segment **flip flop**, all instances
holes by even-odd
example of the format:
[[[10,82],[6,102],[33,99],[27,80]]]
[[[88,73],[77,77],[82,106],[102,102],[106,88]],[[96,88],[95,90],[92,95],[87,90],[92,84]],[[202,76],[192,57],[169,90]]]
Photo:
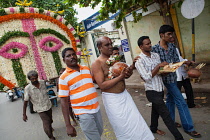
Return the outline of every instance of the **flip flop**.
[[[199,132],[193,131],[189,132],[185,131],[187,134],[195,138],[200,138],[201,136],[201,134],[197,133]]]
[[[181,128],[182,127],[181,124],[177,123],[176,121],[175,124],[177,128]]]

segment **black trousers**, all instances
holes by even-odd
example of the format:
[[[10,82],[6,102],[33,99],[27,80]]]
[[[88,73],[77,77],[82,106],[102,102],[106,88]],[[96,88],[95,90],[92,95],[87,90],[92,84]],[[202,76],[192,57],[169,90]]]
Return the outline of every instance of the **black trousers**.
[[[184,140],[183,137],[176,127],[175,124],[175,123],[171,118],[170,114],[167,107],[166,106],[163,100],[164,94],[164,92],[158,92],[153,90],[150,90],[146,91],[146,96],[148,100],[148,101],[152,102],[151,122],[150,128],[153,133],[157,133],[156,132],[158,129],[158,122],[159,116],[161,116],[165,124],[169,130],[173,135],[175,138],[175,140]]]
[[[43,123],[43,127],[45,132],[49,138],[53,138],[53,134],[52,130],[53,132],[52,125],[53,122],[52,117],[52,109],[50,109],[50,110],[42,112],[39,113],[40,118],[41,118]]]
[[[189,108],[191,108],[195,107],[194,98],[194,96],[192,86],[190,82],[190,79],[189,78],[185,79],[184,80],[182,76],[182,81],[177,81],[177,85],[181,92],[181,89],[183,86],[187,97],[187,103]]]

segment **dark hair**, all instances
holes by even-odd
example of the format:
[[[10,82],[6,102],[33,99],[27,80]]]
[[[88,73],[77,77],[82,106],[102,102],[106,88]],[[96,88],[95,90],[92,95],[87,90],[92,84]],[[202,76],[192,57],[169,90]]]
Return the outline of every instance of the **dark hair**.
[[[117,47],[113,47],[113,50],[119,50],[119,48]]]
[[[30,81],[30,78],[31,76],[38,77],[38,75],[37,71],[33,70],[32,70],[28,72],[27,77]]]
[[[75,51],[73,48],[65,48],[62,52],[62,58],[66,57],[65,56],[65,54],[68,50],[76,52]]]
[[[143,40],[148,39],[149,39],[149,36],[141,36],[138,40],[137,42],[138,46],[143,45]]]
[[[162,25],[159,30],[159,34],[163,33],[163,34],[167,32],[174,32],[175,31],[173,27],[169,25]]]

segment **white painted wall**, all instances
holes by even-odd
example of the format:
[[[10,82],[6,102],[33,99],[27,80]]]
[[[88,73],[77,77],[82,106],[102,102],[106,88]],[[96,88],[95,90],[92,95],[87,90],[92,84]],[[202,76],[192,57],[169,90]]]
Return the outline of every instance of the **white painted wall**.
[[[82,48],[81,49],[82,51],[84,47],[85,48],[88,50],[91,49],[92,55],[89,55],[91,56],[87,58],[89,62],[89,64],[87,63],[83,60],[81,61],[81,65],[85,65],[89,67],[91,66],[91,65],[96,59],[97,58],[94,46],[94,41],[93,43],[92,35],[90,35],[94,32],[91,31],[89,33],[88,31],[85,37],[84,36],[84,40],[85,41],[81,42]]]
[[[127,36],[127,35],[124,22],[122,22],[122,28],[118,29],[120,40],[127,39],[129,40]],[[132,64],[133,62],[133,58],[130,56],[132,56],[131,51],[132,50],[129,42],[129,45],[130,51],[126,52],[124,52],[125,59],[127,64]]]

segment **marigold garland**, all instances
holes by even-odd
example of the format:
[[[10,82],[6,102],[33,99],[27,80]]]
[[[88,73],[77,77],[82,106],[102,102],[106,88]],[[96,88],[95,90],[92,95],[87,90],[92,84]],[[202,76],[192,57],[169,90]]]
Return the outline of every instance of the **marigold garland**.
[[[8,88],[12,90],[15,86],[14,84],[4,78],[5,77],[0,76],[0,83],[4,84],[5,86],[10,87]]]

